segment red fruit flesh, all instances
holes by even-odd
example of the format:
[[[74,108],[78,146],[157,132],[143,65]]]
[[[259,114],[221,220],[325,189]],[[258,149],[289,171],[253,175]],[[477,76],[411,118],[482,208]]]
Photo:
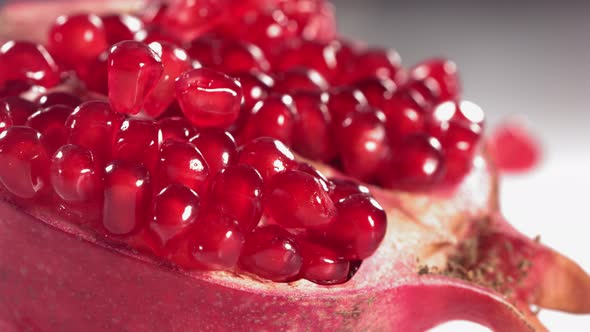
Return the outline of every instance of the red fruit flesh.
[[[109,100],[114,109],[118,112],[130,114],[137,114],[141,109],[148,94],[155,88],[163,73],[163,66],[160,57],[144,43],[132,41],[124,41],[114,45],[111,49],[108,60],[108,76]]]
[[[182,184],[201,195],[206,191],[209,172],[209,167],[201,153],[192,143],[179,141],[170,140],[163,143],[159,153],[159,161],[157,170],[158,188],[162,188],[170,184],[175,183]]]
[[[244,126],[240,130],[237,136],[239,143],[244,143],[260,137],[271,137],[281,141],[290,147],[293,142],[295,134],[295,126],[299,119],[298,114],[291,95],[284,95],[273,95],[264,100],[257,103],[246,118]]]
[[[163,247],[171,240],[188,231],[190,226],[196,222],[200,211],[200,197],[195,192],[183,185],[177,183],[173,183],[165,188],[157,194],[153,201],[153,217],[148,226],[149,228],[156,236],[160,245]]]
[[[103,23],[100,17],[93,14],[80,14],[71,16],[61,16],[56,19],[55,24],[51,27],[48,37],[48,48],[50,52],[60,60],[67,64],[72,66],[85,65],[88,61],[93,59],[105,50],[109,46]]]
[[[41,45],[25,41],[9,41],[0,46],[0,86],[4,85],[7,81],[14,80],[26,81],[30,80],[46,87],[50,87],[56,85],[59,81],[59,77],[58,68],[54,60],[46,49]]]
[[[188,71],[177,78],[175,85],[176,95],[185,116],[195,127],[220,128],[224,128],[229,126],[237,119],[240,105],[242,98],[242,91],[241,87],[237,81],[219,72],[209,69],[201,68]]]
[[[350,262],[344,259],[334,251],[324,246],[305,240],[299,240],[299,246],[302,254],[303,264],[301,273],[305,279],[310,280],[318,284],[329,285],[339,284],[347,281],[350,270]]]
[[[52,159],[50,172],[51,178],[51,183],[55,192],[65,201],[70,202],[85,202],[93,200],[98,200],[102,193],[102,168],[98,167],[91,152],[87,149],[74,145],[64,145],[56,151]]]
[[[203,156],[209,168],[209,174],[214,175],[218,173],[221,170],[236,163],[238,158],[238,154],[235,141],[232,135],[225,131],[213,129],[208,129],[206,130],[202,130],[190,140],[199,150]]]
[[[260,173],[265,181],[269,179],[273,176],[281,172],[296,166],[295,156],[293,154],[284,144],[277,140],[266,137],[262,137],[254,140],[240,147],[239,152],[239,158],[238,163],[252,166]]]
[[[73,111],[73,109],[64,105],[55,105],[36,112],[29,117],[25,125],[34,129],[41,133],[41,141],[49,155],[53,155],[55,151],[66,143],[68,134],[65,124],[69,116]]]

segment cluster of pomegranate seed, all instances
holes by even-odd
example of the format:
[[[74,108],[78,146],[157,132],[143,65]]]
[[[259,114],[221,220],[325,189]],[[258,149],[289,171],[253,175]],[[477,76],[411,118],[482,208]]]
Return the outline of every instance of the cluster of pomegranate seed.
[[[398,190],[425,191],[457,184],[468,172],[483,130],[483,111],[475,104],[460,99],[460,84],[455,64],[445,59],[430,59],[406,71],[396,51],[382,48],[367,48],[336,37],[332,6],[321,0],[278,1],[176,1],[153,6],[142,15],[119,14],[97,15],[84,13],[56,18],[44,45],[20,40],[9,41],[0,47],[0,182],[13,196],[49,204],[110,240],[154,255],[186,269],[224,270],[245,272],[282,283],[303,278],[319,284],[337,284],[349,280],[361,261],[373,254],[386,234],[386,215],[367,188],[351,180],[327,179],[311,165],[296,160],[294,153],[327,164],[360,181]]]

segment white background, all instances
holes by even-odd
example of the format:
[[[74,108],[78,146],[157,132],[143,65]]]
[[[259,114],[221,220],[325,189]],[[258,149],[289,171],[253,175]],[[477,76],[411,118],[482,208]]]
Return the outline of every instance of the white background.
[[[369,1],[335,0],[341,30],[347,35],[368,41],[372,44],[393,47],[399,51],[407,66],[424,58],[437,55],[447,56],[456,61],[463,78],[466,99],[476,102],[486,110],[490,127],[505,117],[523,115],[544,143],[545,160],[538,170],[524,176],[505,177],[502,182],[502,204],[506,216],[516,227],[532,237],[540,233],[542,241],[577,261],[586,271],[590,271],[590,150],[590,16],[590,3],[567,1],[544,2],[540,1]],[[551,331],[590,331],[590,315],[578,316],[542,310],[540,317]],[[488,331],[487,329],[464,323],[452,323],[437,328],[432,331]]]

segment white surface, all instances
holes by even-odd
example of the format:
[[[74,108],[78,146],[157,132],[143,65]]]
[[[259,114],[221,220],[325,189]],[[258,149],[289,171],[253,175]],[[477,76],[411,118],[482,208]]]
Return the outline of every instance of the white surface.
[[[528,175],[503,178],[501,200],[506,217],[519,229],[530,236],[541,235],[542,241],[577,261],[586,271],[590,271],[590,136],[590,29],[590,2],[576,1],[470,1],[466,0],[376,1],[336,0],[337,13],[343,35],[355,37],[373,44],[393,47],[399,51],[407,66],[424,58],[439,55],[446,56],[456,61],[464,83],[466,98],[475,102],[484,108],[491,126],[509,116],[524,115],[544,143],[545,160],[538,170]],[[551,331],[590,332],[590,315],[578,316],[541,310],[540,318]],[[454,322],[432,330],[437,332],[450,331],[489,331],[469,324]]]

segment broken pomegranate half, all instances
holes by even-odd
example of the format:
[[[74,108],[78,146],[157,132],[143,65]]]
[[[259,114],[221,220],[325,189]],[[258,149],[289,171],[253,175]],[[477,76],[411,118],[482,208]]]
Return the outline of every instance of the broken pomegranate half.
[[[91,1],[75,5],[65,1],[6,5],[0,18],[0,123],[0,329],[11,331],[204,331],[421,331],[453,319],[471,320],[499,331],[543,331],[530,305],[581,313],[590,311],[590,277],[574,262],[511,228],[499,211],[495,162],[484,143],[484,113],[476,104],[463,100],[456,64],[436,57],[406,70],[395,50],[365,47],[337,38],[332,5],[323,0],[219,1]]]

